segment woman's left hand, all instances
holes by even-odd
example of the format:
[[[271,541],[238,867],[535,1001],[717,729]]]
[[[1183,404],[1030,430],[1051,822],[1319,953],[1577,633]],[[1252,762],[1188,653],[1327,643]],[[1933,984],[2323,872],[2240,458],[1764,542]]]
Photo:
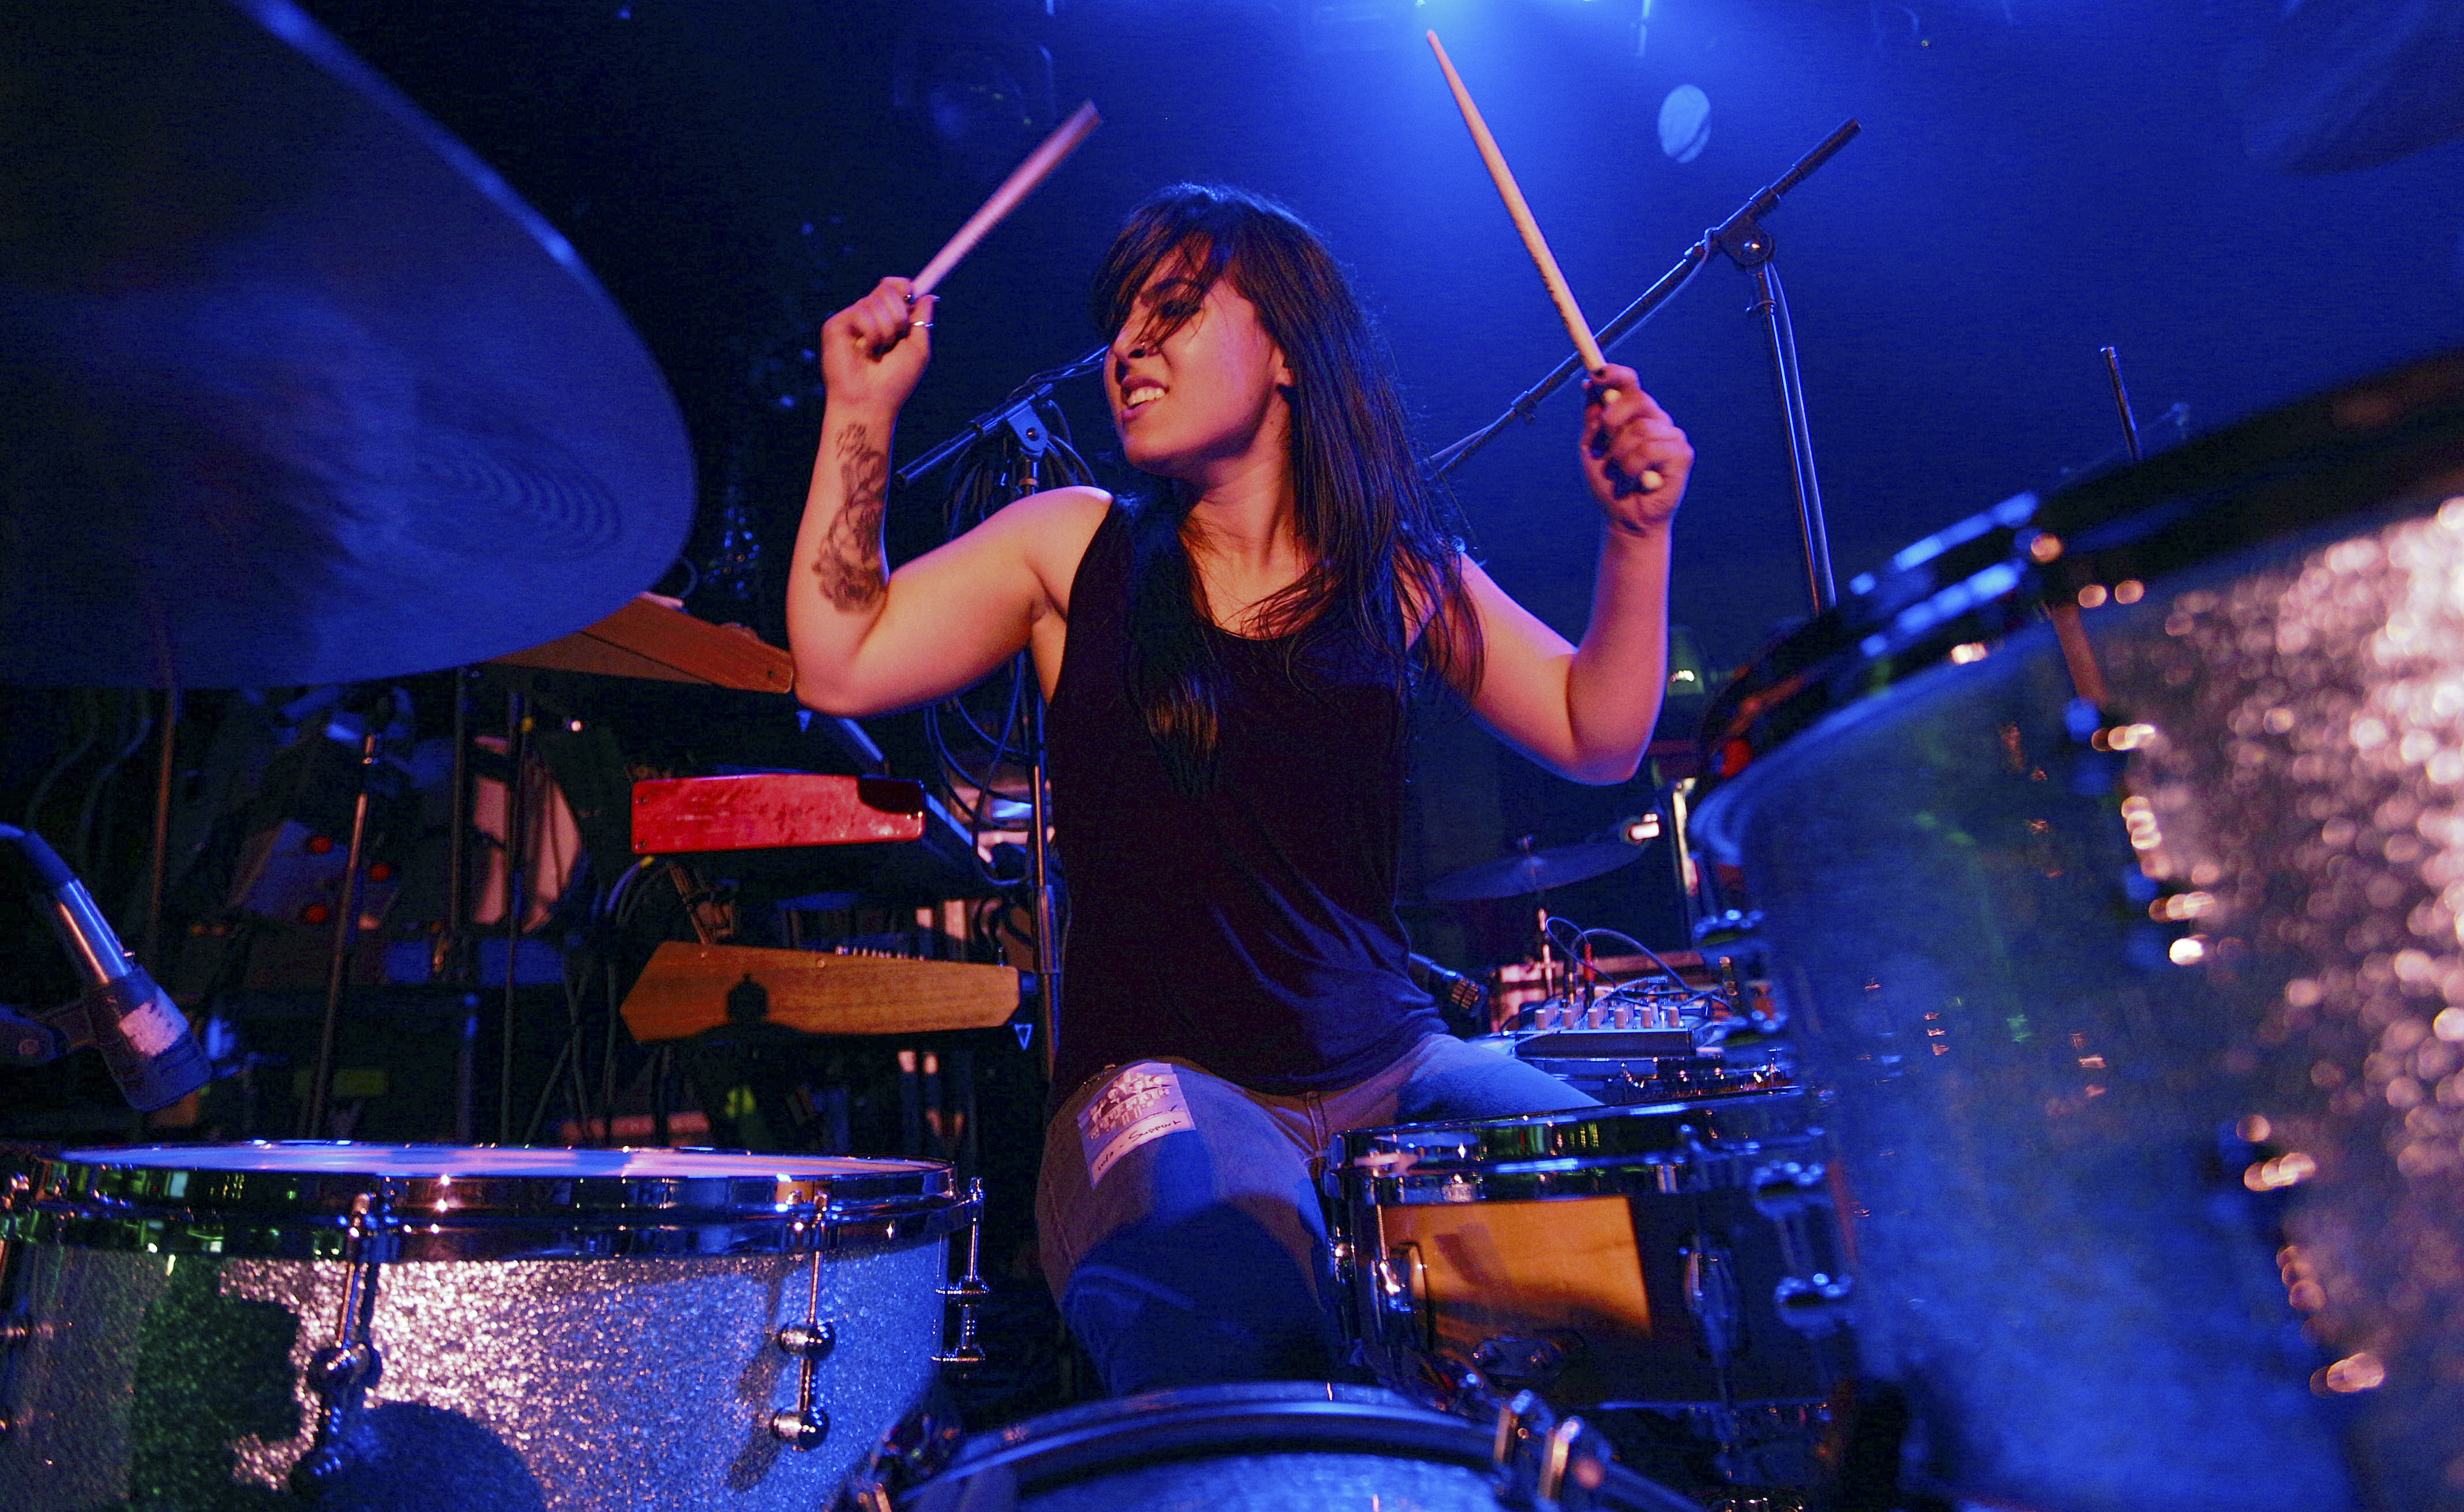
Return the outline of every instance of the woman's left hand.
[[[1632,368],[1614,364],[1589,383],[1580,449],[1582,469],[1610,523],[1634,533],[1648,534],[1666,528],[1682,501],[1694,454],[1684,433],[1641,387]]]

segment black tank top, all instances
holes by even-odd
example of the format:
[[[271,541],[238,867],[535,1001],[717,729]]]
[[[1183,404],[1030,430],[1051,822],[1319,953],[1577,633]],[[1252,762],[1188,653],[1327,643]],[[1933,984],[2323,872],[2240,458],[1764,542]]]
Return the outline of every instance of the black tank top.
[[[1406,712],[1391,688],[1331,656],[1307,655],[1291,669],[1285,644],[1217,633],[1227,672],[1215,787],[1202,797],[1178,791],[1129,700],[1125,680],[1132,534],[1128,511],[1114,505],[1091,540],[1072,583],[1064,664],[1046,725],[1055,825],[1069,905],[1054,1089],[1056,1100],[1106,1066],[1155,1056],[1177,1056],[1250,1089],[1282,1095],[1351,1085],[1385,1068],[1443,1021],[1405,973],[1406,944],[1392,900],[1405,772]]]

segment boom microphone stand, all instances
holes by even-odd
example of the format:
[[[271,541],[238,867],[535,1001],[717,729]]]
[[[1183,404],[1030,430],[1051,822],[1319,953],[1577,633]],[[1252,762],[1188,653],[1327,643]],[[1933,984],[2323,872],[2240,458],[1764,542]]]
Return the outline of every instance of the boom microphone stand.
[[[1786,194],[1847,144],[1862,128],[1851,119],[1684,252],[1677,264],[1596,333],[1599,346],[1605,351],[1631,333],[1685,285],[1715,254],[1724,255],[1757,280],[1754,312],[1762,319],[1778,392],[1791,459],[1809,590],[1816,613],[1832,607],[1837,596],[1793,329],[1783,288],[1773,262],[1775,243],[1760,223]],[[1500,417],[1426,459],[1431,477],[1444,477],[1513,421],[1532,422],[1538,403],[1582,370],[1580,357],[1572,356],[1511,403]]]

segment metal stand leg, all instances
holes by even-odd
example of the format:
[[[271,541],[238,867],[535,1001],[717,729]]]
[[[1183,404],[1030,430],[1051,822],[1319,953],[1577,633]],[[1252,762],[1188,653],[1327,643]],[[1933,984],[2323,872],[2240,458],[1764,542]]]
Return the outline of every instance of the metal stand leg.
[[[1030,880],[1033,887],[1042,1065],[1048,1081],[1054,1068],[1061,998],[1061,958],[1049,866],[1046,765],[1044,703],[1039,693],[1035,706],[1034,759],[1030,768],[1030,819],[1033,830],[1030,850]]]
[[[1837,604],[1837,591],[1793,334],[1781,281],[1771,261],[1772,248],[1769,235],[1756,229],[1747,252],[1730,249],[1732,256],[1756,276],[1757,290],[1754,311],[1763,318],[1792,463],[1793,494],[1797,506],[1809,587],[1815,614],[1823,612]]]
[[[142,960],[155,972],[165,971],[160,934],[168,864],[169,822],[176,771],[176,736],[182,698],[176,683],[165,690],[163,716],[160,728],[151,847],[145,907],[141,936]]]
[[[358,925],[359,902],[358,885],[363,863],[369,800],[369,781],[381,733],[373,718],[363,739],[351,829],[338,903],[317,1059],[308,1099],[297,1130],[299,1138],[323,1138],[340,1016]]]
[[[469,839],[473,823],[473,783],[469,699],[471,676],[468,668],[457,668],[451,675],[452,764],[450,778],[447,878],[444,926],[431,950],[430,970],[432,979],[458,989],[473,987],[468,939],[471,916]],[[465,1016],[457,1045],[455,1103],[453,1124],[455,1143],[470,1144],[475,1128],[475,1042],[477,1017],[474,1011]],[[467,992],[461,1000],[467,1009],[476,1010],[477,995]]]
[[[507,707],[509,772],[506,778],[504,925],[506,954],[500,1014],[497,1143],[513,1143],[515,1108],[514,1087],[517,1006],[517,956],[528,902],[526,887],[526,813],[524,775],[528,754],[529,713],[523,696],[509,692]]]

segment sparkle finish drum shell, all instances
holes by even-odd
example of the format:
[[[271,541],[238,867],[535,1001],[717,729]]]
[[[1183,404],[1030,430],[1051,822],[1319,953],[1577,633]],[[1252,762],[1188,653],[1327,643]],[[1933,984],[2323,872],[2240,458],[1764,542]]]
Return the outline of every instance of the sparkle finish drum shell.
[[[335,1344],[355,1273],[370,1279],[365,1334],[379,1363],[335,1438],[341,1468],[325,1485],[324,1504],[490,1508],[807,1509],[826,1502],[848,1469],[927,1386],[942,1333],[947,1233],[971,1212],[937,1163],[697,1152],[257,1145],[77,1151],[26,1170],[9,1209],[7,1295],[19,1344],[0,1359],[0,1504],[33,1512],[73,1512],[125,1501],[165,1509],[217,1509],[276,1496],[319,1439],[319,1355]],[[779,1332],[819,1315],[832,1338],[811,1373],[827,1430],[802,1451],[772,1431],[773,1415],[798,1407],[801,1362],[780,1348]]]
[[[2358,1505],[2423,1512],[2464,1505],[2464,955],[2457,945],[2464,853],[2464,361],[2444,359],[2301,405],[2045,502],[2012,506],[1920,546],[1744,676],[1709,725],[1721,784],[1696,808],[1696,840],[1744,875],[1810,1081],[1828,1089],[1857,1252],[1855,1333],[1867,1372],[1903,1387],[1915,1413],[1910,1471],[1937,1492],[2058,1512],[2326,1512]]]

